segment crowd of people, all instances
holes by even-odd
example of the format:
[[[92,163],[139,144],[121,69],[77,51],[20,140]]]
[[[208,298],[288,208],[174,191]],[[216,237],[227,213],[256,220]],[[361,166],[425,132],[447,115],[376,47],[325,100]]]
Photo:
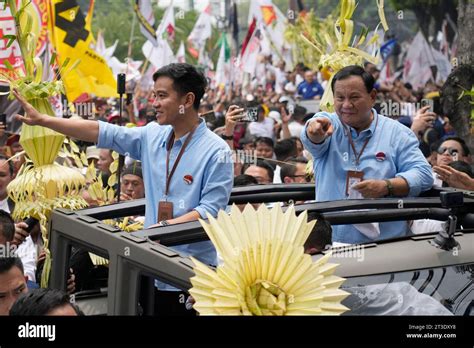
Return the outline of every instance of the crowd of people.
[[[298,64],[293,71],[286,71],[283,63],[272,65],[269,61],[266,71],[244,88],[208,88],[206,78],[195,67],[184,63],[168,65],[155,72],[152,91],[136,89],[134,95],[126,104],[121,121],[114,100],[93,99],[95,115],[89,117],[55,118],[40,114],[16,91],[12,91],[29,117],[18,116],[23,123],[48,127],[77,140],[106,183],[114,160],[112,150],[126,156],[126,166],[121,173],[120,200],[146,198],[146,217],[135,217],[148,228],[186,222],[217,215],[219,210],[229,210],[228,201],[233,187],[272,184],[311,183],[315,185],[315,201],[393,197],[417,196],[435,186],[447,186],[474,191],[474,179],[470,151],[464,140],[457,137],[440,107],[439,86],[429,81],[422,90],[417,91],[397,77],[392,83],[378,81],[380,72],[373,64],[345,67],[334,76],[330,85],[322,73]],[[26,313],[23,307],[39,296],[62,307],[61,294],[50,295],[40,294],[24,295],[13,305],[20,295],[37,286],[39,264],[44,258],[41,235],[38,225],[29,232],[29,225],[20,221],[14,223],[8,215],[15,207],[7,193],[7,185],[13,180],[24,160],[18,135],[2,135],[3,143],[0,161],[0,241],[2,245],[12,244],[18,247],[18,257],[14,261],[0,260],[0,314]],[[360,243],[424,232],[420,225],[415,232],[406,222],[395,222],[331,227],[327,222],[318,222],[305,247],[308,253],[318,252],[331,245]],[[184,255],[191,255],[211,265],[216,265],[218,261],[213,245],[207,241],[174,247]],[[332,89],[335,112],[318,112],[314,108],[326,89]],[[414,106],[395,113],[386,112],[387,102]],[[68,292],[85,289],[76,283],[75,272],[71,269]],[[76,307],[60,309],[65,313],[78,314]],[[158,291],[170,291],[169,286],[156,283]],[[84,197],[91,205],[96,204],[84,189]],[[421,100],[429,100],[428,104],[421,107]],[[44,314],[53,310],[45,306]]]

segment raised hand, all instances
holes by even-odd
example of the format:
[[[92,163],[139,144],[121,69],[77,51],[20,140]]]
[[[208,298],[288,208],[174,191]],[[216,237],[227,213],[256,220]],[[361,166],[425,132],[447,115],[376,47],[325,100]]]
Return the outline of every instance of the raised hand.
[[[329,119],[325,117],[318,117],[314,119],[307,125],[306,132],[308,136],[313,143],[320,143],[324,141],[328,137],[332,135],[334,131],[333,125]]]
[[[27,116],[16,115],[16,119],[29,125],[42,125],[42,122],[46,116],[37,111],[31,104],[27,102],[19,92],[15,89],[13,89],[12,93],[20,103],[25,112]]]

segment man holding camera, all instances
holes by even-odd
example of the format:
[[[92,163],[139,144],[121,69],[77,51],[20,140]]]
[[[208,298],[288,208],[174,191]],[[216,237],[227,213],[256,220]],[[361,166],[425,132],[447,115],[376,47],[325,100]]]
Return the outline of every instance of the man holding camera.
[[[398,122],[378,114],[373,108],[377,91],[374,88],[374,78],[360,66],[347,66],[334,75],[331,87],[334,94],[334,106],[336,113],[320,112],[307,122],[301,136],[304,146],[313,156],[316,181],[316,201],[323,201],[345,199],[416,196],[432,187],[433,181],[430,166],[419,149],[417,139],[411,130]],[[350,243],[365,243],[374,240],[397,237],[407,233],[407,222],[389,222],[387,223],[333,226],[333,242]]]

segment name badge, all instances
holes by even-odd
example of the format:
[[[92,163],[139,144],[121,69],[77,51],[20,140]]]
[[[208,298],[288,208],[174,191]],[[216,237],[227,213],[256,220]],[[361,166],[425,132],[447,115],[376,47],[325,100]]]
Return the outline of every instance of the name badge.
[[[171,202],[165,201],[161,201],[159,202],[158,211],[158,222],[165,220],[169,220],[173,218],[173,203]]]
[[[355,185],[362,181],[364,173],[361,171],[347,171],[346,182],[346,196],[350,199],[361,199],[363,198],[362,194],[358,191],[352,188]]]

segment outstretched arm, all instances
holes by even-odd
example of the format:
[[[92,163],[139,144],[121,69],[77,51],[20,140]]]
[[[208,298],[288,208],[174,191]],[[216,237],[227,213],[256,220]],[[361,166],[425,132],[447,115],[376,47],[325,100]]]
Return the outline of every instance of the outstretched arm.
[[[17,90],[13,90],[13,93],[20,103],[25,111],[27,116],[16,115],[16,118],[22,122],[29,125],[36,125],[46,127],[63,134],[81,140],[95,143],[98,141],[99,127],[98,122],[89,120],[66,119],[57,117],[52,117],[48,115],[42,114],[38,111],[19,94]]]

